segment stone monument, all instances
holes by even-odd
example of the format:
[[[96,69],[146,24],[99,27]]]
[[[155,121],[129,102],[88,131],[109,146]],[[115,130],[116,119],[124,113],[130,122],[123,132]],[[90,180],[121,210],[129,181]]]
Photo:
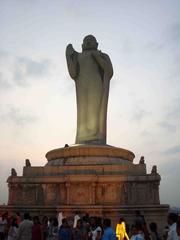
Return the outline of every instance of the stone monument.
[[[66,54],[67,64],[70,76],[75,81],[77,104],[77,131],[75,145],[70,145],[66,144],[62,148],[51,150],[46,154],[47,164],[41,167],[33,167],[28,159],[26,160],[22,176],[17,176],[15,168],[7,181],[9,188],[8,210],[13,211],[29,211],[33,214],[44,215],[53,215],[60,211],[67,216],[78,210],[82,213],[88,212],[93,215],[111,218],[114,224],[117,222],[120,216],[126,217],[126,222],[131,223],[136,210],[140,210],[145,215],[147,222],[153,221],[158,222],[160,227],[164,227],[168,210],[168,205],[160,205],[159,192],[160,176],[155,165],[151,173],[147,174],[144,157],[141,157],[139,164],[134,164],[133,160],[135,157],[134,153],[128,150],[111,146],[106,144],[106,124],[109,87],[110,80],[113,74],[112,64],[108,55],[98,50],[98,44],[94,36],[89,35],[84,38],[81,53],[76,52],[70,43],[67,47]]]
[[[67,45],[66,53],[67,63],[70,76],[75,80],[76,88],[77,110],[77,127],[76,144],[95,144],[106,145],[106,129],[107,109],[109,90],[109,83],[111,78],[113,74],[113,70],[111,62],[109,57],[107,54],[103,53],[97,49],[98,45],[95,36],[89,35],[84,38],[82,46],[82,53],[78,53],[73,49],[72,44]]]

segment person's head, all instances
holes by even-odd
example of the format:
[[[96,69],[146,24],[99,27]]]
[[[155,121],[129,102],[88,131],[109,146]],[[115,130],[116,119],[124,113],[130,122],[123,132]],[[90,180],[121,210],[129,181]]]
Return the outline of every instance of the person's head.
[[[25,212],[24,215],[24,220],[30,220],[30,216],[28,212]]]
[[[136,210],[135,213],[137,216],[141,214],[139,210]]]
[[[18,219],[14,218],[12,220],[11,226],[13,227],[15,227],[13,226],[18,227],[17,220]]]
[[[86,212],[82,219],[83,219],[83,222],[87,222],[85,223],[89,222],[90,218],[89,219],[89,214]]]
[[[83,224],[83,223],[82,219],[78,219],[77,224],[77,228],[82,228]]]
[[[55,216],[55,218],[53,218],[53,226],[56,227],[58,226],[58,220]]]
[[[180,236],[180,220],[177,221],[176,229],[177,235]]]
[[[119,219],[119,223],[125,222],[124,221],[124,219],[122,217]]]
[[[82,48],[83,52],[85,50],[97,50],[98,44],[96,38],[92,35],[87,35],[83,40]]]
[[[79,215],[81,213],[79,211],[75,211],[75,215]]]
[[[89,218],[89,213],[87,211],[85,214],[85,217]]]
[[[16,216],[20,217],[20,213],[18,212],[16,212]]]
[[[171,225],[177,222],[177,218],[178,218],[177,214],[173,213],[170,213],[168,216],[168,217],[167,221],[169,225]]]
[[[134,224],[131,229],[132,236],[133,235],[137,235],[138,233],[138,229]]]
[[[96,225],[96,218],[95,217],[91,217],[90,219],[90,223],[91,227],[95,227]]]
[[[68,223],[66,218],[63,218],[62,221],[62,227],[66,227],[64,228],[68,227]]]
[[[111,226],[111,220],[107,218],[103,220],[103,224],[104,228],[107,228]]]
[[[102,224],[102,218],[101,217],[97,217],[96,222],[96,226],[99,227],[100,226],[101,228]]]
[[[8,212],[6,212],[2,214],[2,218],[3,220],[8,218]]]
[[[42,220],[42,224],[46,225],[47,223],[48,225],[48,217],[47,216],[43,216]]]
[[[39,217],[38,216],[34,216],[33,219],[33,223],[36,224],[40,224]]]
[[[153,232],[157,232],[157,224],[155,222],[151,222],[149,225],[150,230]]]

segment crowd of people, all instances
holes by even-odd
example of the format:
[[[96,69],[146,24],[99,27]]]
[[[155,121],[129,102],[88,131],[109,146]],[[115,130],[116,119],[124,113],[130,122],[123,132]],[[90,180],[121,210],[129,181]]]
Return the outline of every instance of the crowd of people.
[[[158,234],[157,224],[155,222],[151,222],[148,227],[147,225],[144,216],[139,213],[141,212],[137,211],[133,223],[130,227],[121,216],[116,226],[115,231],[111,226],[111,220],[107,218],[103,219],[99,217],[90,217],[87,212],[83,217],[79,213],[75,213],[74,217],[70,219],[63,216],[62,211],[57,217],[49,218],[45,216],[40,220],[38,216],[31,217],[29,213],[24,213],[23,220],[18,212],[15,216],[8,217],[8,213],[0,214],[0,240],[180,240],[180,220],[176,214],[172,213],[168,214],[167,225],[162,236]]]

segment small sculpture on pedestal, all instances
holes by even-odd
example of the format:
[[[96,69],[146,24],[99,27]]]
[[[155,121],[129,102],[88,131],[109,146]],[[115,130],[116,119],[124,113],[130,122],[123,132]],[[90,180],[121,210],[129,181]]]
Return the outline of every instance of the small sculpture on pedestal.
[[[25,166],[27,167],[31,167],[31,164],[29,159],[26,159],[25,162]]]
[[[157,173],[157,166],[155,164],[152,168],[151,173],[152,175],[156,175]]]
[[[11,176],[17,176],[17,173],[15,169],[13,167],[11,170]]]
[[[140,164],[145,164],[144,156],[141,156],[139,163]]]

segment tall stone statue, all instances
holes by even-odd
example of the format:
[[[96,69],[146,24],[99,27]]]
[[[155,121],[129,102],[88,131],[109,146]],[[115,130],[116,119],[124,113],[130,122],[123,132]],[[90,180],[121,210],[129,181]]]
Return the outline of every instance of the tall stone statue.
[[[77,123],[76,144],[95,144],[106,145],[106,128],[107,110],[109,90],[109,84],[113,74],[113,68],[110,59],[108,55],[98,50],[98,44],[95,37],[91,35],[89,35],[84,38],[82,46],[82,53],[79,53],[74,50],[72,44],[69,44],[66,49],[66,55],[68,70],[71,78],[75,80],[76,88],[77,110]]]

